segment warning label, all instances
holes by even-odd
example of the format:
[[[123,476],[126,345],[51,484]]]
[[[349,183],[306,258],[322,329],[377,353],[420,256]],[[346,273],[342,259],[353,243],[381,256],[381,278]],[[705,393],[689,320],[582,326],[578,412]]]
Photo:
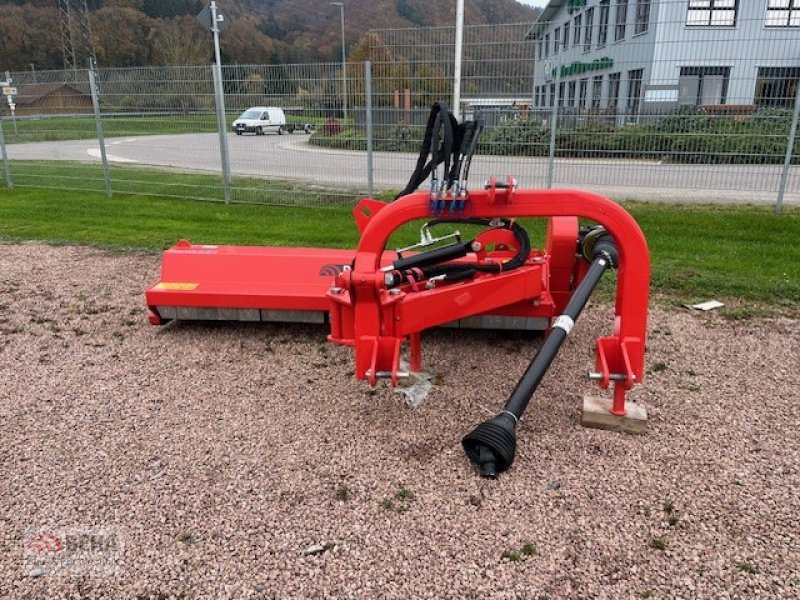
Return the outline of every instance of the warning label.
[[[199,283],[187,282],[160,282],[154,286],[154,289],[164,290],[183,291],[190,291],[196,289],[199,285]]]

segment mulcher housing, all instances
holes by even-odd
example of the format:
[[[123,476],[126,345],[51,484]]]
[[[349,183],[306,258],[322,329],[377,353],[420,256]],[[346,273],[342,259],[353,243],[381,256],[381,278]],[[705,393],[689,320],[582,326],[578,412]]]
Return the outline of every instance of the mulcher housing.
[[[446,326],[506,329],[544,329],[547,337],[500,412],[464,437],[463,448],[485,477],[493,477],[512,465],[516,446],[515,429],[536,388],[606,269],[617,269],[614,329],[596,340],[594,369],[590,376],[602,390],[613,386],[613,415],[625,415],[625,393],[643,380],[650,265],[646,241],[634,219],[621,206],[597,194],[576,190],[518,190],[512,177],[502,184],[493,179],[482,190],[466,191],[466,172],[481,126],[458,123],[435,105],[418,166],[407,189],[391,204],[363,198],[352,213],[362,236],[355,251],[312,248],[283,248],[193,245],[184,240],[164,253],[161,280],[145,292],[151,323],[162,324],[173,319],[233,319],[249,321],[290,321],[328,323],[330,341],[354,348],[356,378],[374,385],[383,377],[395,384],[408,373],[401,371],[401,355],[407,345],[409,371],[422,370],[421,334],[431,327]],[[425,228],[417,247],[399,252],[385,249],[392,232],[414,220],[428,220],[432,229],[444,222],[484,226],[484,230],[466,243],[459,236],[444,246]],[[545,248],[532,250],[526,231],[514,220],[525,216],[547,219]],[[460,160],[444,167],[450,178],[440,185],[434,168],[451,153]],[[430,191],[410,193],[428,173],[432,174]],[[423,157],[432,148],[440,149],[423,169]],[[441,143],[440,132],[453,137],[457,143]],[[598,225],[580,229],[579,218]],[[468,165],[461,175],[461,161]]]
[[[410,370],[422,369],[420,336],[426,329],[444,325],[531,329],[558,323],[566,336],[575,317],[558,320],[592,264],[579,254],[581,238],[578,216],[599,223],[613,240],[617,253],[617,283],[614,330],[596,340],[594,378],[601,389],[614,385],[613,414],[624,415],[626,390],[643,381],[650,265],[646,242],[638,225],[622,207],[603,196],[580,190],[519,190],[508,186],[469,192],[469,219],[490,218],[497,224],[476,237],[473,249],[451,262],[466,265],[502,265],[515,255],[519,243],[505,225],[517,217],[545,217],[548,222],[545,249],[531,250],[521,266],[510,271],[478,272],[468,279],[449,281],[432,278],[405,278],[400,285],[387,285],[398,253],[385,249],[391,233],[412,220],[431,218],[429,193],[412,193],[388,204],[364,198],[353,211],[362,236],[356,250],[193,245],[183,241],[164,253],[161,280],[145,292],[151,323],[160,325],[172,319],[234,319],[250,321],[291,321],[329,323],[329,341],[354,348],[356,377],[373,385],[384,376],[395,386],[401,374],[401,348],[408,341]],[[421,274],[417,265],[406,269]]]

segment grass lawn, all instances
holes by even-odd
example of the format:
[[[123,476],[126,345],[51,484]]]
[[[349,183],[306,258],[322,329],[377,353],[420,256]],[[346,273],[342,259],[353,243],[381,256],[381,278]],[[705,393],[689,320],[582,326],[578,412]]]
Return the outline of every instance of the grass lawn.
[[[111,184],[114,194],[126,194],[147,195],[159,198],[168,198],[224,201],[222,178],[220,173],[208,174],[133,166],[110,163]],[[231,183],[232,202],[243,203],[294,205],[300,202],[304,205],[342,205],[351,201],[353,194],[342,190],[301,184],[290,180],[269,180],[255,177],[233,176]],[[102,166],[98,163],[94,164],[65,161],[21,161],[11,160],[12,180],[16,188],[48,188],[60,195],[65,188],[82,191],[105,192]]]
[[[355,247],[359,237],[348,206],[260,206],[186,200],[118,194],[110,199],[100,192],[17,189],[0,191],[0,237],[8,241],[39,240],[55,243],[88,244],[117,249],[162,250],[183,237],[199,243],[338,247]],[[765,207],[672,205],[630,202],[625,205],[644,230],[651,251],[653,292],[660,302],[678,304],[717,299],[729,304],[729,315],[735,317],[776,312],[800,314],[800,208],[788,207],[780,216]],[[416,226],[408,225],[392,237],[391,244],[402,245],[416,241]],[[181,175],[187,185],[201,185],[194,175]],[[539,241],[541,228],[537,226],[533,238]],[[261,189],[268,189],[270,182],[260,181]],[[308,191],[312,199],[320,193],[313,189]],[[610,293],[610,280],[604,294]]]
[[[197,115],[114,116],[102,116],[104,136],[108,138],[115,137],[193,133],[217,133],[216,117],[214,113]],[[1,120],[6,144],[43,141],[55,141],[97,138],[94,115],[88,114],[68,117],[38,118],[16,118],[16,133],[13,121],[6,117]],[[306,115],[287,115],[287,122],[308,122],[319,124],[323,122],[324,118]],[[229,132],[233,122],[241,113],[227,113],[226,119]]]

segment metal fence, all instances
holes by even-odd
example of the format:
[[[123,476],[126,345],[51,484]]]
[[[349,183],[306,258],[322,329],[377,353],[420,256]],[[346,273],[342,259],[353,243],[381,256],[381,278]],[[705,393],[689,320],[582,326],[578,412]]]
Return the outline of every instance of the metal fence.
[[[800,9],[769,0],[751,3],[636,0],[588,0],[584,2],[551,2],[539,23],[465,27],[459,111],[464,118],[480,118],[486,125],[471,178],[476,186],[491,175],[514,175],[523,187],[581,187],[619,198],[800,204],[800,143],[796,140],[800,94]],[[275,204],[349,204],[362,195],[394,192],[403,187],[413,167],[431,102],[451,103],[454,81],[454,27],[371,31],[352,54],[365,62],[295,65],[227,65],[222,68],[225,131],[219,131],[211,66],[81,70],[11,74],[17,93],[15,115],[3,114],[5,184]],[[235,117],[251,106],[280,106],[296,133],[236,136],[230,128]]]

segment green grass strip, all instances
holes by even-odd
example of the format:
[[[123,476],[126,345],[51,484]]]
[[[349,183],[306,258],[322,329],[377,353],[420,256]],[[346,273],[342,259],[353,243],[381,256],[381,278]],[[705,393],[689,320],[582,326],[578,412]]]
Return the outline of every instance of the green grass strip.
[[[353,248],[360,239],[348,206],[261,206],[118,194],[109,199],[101,192],[0,188],[0,236],[8,241],[39,240],[54,243],[85,244],[117,249],[162,250],[183,237],[197,243]],[[800,308],[800,208],[788,207],[778,216],[769,207],[650,204],[632,202],[624,204],[644,230],[651,252],[653,293],[667,303],[692,303],[713,298],[733,305],[739,313],[746,316],[751,309],[762,312],[795,312]],[[415,242],[418,224],[408,224],[392,237],[390,248]],[[177,184],[199,187],[205,185],[203,176],[167,175]],[[260,181],[254,194],[282,183]],[[540,244],[541,227],[537,227],[533,237]],[[297,189],[292,197],[302,199],[302,189]],[[305,189],[313,200],[318,191]]]

